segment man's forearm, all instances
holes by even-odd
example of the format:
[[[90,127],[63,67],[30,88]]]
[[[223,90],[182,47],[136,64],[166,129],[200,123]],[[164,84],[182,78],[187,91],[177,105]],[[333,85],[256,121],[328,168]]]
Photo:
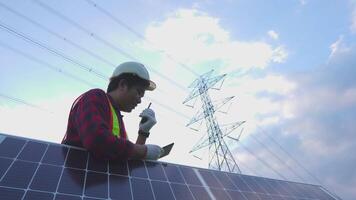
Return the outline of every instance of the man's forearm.
[[[133,155],[132,153],[131,159],[144,159],[146,156],[147,151],[147,147],[144,145],[138,144],[134,144]]]
[[[145,144],[147,137],[144,136],[139,134],[136,141],[136,144],[141,144],[141,145]]]

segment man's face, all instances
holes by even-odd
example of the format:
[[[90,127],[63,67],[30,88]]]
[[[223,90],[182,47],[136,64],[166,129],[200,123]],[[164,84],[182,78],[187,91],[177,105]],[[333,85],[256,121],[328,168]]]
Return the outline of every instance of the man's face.
[[[142,86],[136,86],[128,87],[126,86],[123,91],[122,95],[121,96],[121,102],[118,102],[120,106],[120,109],[125,112],[131,112],[140,102],[141,104],[141,99],[144,95],[145,91],[145,88]]]

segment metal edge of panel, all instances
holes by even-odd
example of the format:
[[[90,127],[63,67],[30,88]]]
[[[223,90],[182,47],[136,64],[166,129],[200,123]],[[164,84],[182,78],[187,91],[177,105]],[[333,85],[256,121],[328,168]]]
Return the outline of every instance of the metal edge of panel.
[[[50,144],[58,146],[62,146],[75,149],[82,150],[86,150],[86,149],[74,146],[72,146],[64,144],[52,142],[41,140],[39,139],[29,138],[21,136],[13,135],[2,133],[0,131],[0,145],[1,143],[1,137],[4,137],[4,139],[7,137],[23,139],[24,140],[28,140],[44,143]]]
[[[342,198],[341,198],[333,192],[331,192],[324,187],[322,186],[319,187],[319,188],[333,198],[333,199],[338,200],[342,200]]]
[[[3,135],[0,133],[0,144],[4,141],[7,136]]]

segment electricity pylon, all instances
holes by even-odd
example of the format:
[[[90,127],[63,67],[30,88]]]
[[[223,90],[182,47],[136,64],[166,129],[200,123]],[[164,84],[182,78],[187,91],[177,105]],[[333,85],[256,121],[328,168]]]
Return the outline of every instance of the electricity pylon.
[[[209,147],[209,168],[221,171],[226,171],[230,172],[241,173],[240,169],[224,139],[227,136],[234,130],[246,122],[244,121],[237,122],[227,125],[223,130],[220,126],[214,114],[224,105],[232,100],[234,96],[225,98],[213,104],[208,93],[208,89],[215,89],[220,90],[226,76],[226,74],[212,77],[213,70],[212,70],[198,77],[188,88],[192,88],[192,90],[188,97],[182,103],[192,107],[195,106],[187,104],[195,98],[194,105],[199,95],[202,103],[202,110],[200,111],[188,122],[187,127],[197,123],[198,121],[201,124],[204,118],[207,130],[207,134],[204,134],[197,144],[191,149],[190,154],[205,147]],[[219,87],[213,87],[219,83],[220,83]],[[198,130],[197,128],[192,130]]]

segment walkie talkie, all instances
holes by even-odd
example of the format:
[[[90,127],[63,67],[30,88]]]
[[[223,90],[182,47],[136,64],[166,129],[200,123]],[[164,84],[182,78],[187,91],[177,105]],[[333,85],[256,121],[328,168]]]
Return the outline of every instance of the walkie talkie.
[[[148,120],[147,117],[142,117],[142,118],[140,122],[140,123],[144,123]],[[150,107],[152,103],[150,102],[147,108],[151,108]]]

